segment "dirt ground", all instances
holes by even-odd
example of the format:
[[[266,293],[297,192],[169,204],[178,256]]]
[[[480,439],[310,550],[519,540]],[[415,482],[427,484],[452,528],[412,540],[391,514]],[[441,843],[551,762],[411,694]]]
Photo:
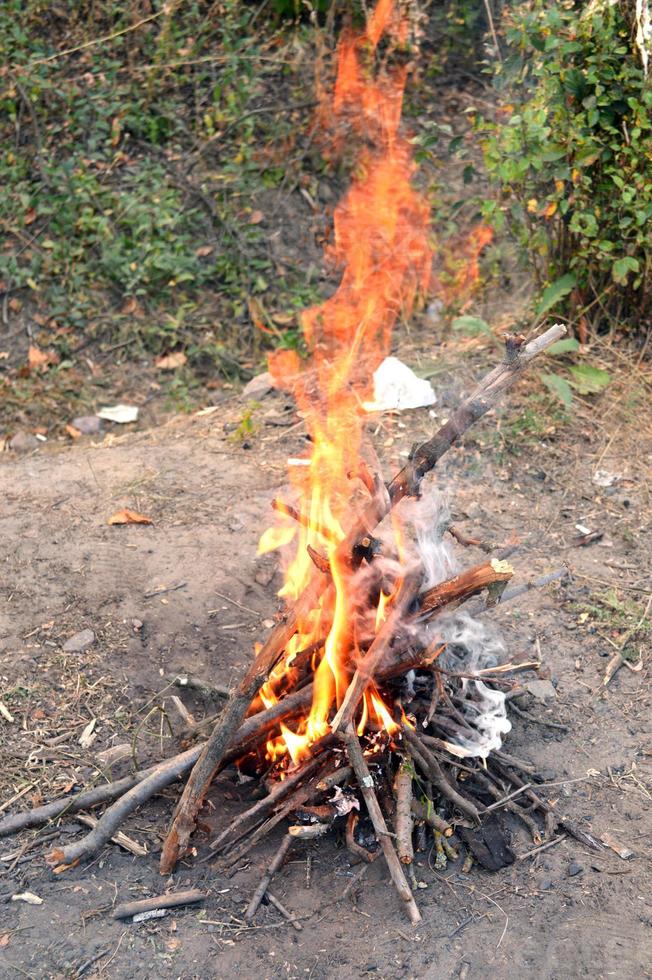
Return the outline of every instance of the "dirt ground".
[[[242,914],[276,841],[254,852],[231,879],[211,868],[206,834],[195,835],[197,855],[182,862],[172,879],[160,879],[157,854],[179,791],[176,785],[131,817],[123,829],[150,852],[138,858],[111,844],[93,861],[56,876],[44,867],[43,852],[84,830],[74,819],[2,841],[0,857],[0,974],[7,977],[204,978],[453,978],[510,977],[519,971],[541,978],[652,977],[651,833],[652,763],[649,668],[644,617],[652,594],[649,472],[652,448],[644,401],[635,405],[624,395],[644,379],[633,360],[600,398],[576,404],[571,421],[548,419],[539,432],[520,424],[533,407],[524,382],[507,408],[478,427],[436,470],[437,485],[449,496],[460,528],[502,542],[515,530],[527,543],[514,561],[521,579],[567,564],[573,578],[496,612],[510,656],[539,650],[558,694],[552,703],[522,702],[536,722],[515,715],[506,749],[533,761],[549,778],[548,795],[558,811],[599,838],[606,833],[634,853],[626,861],[609,848],[593,852],[569,838],[500,872],[435,870],[426,852],[418,857],[422,924],[413,930],[404,918],[379,860],[354,898],[339,899],[352,874],[348,852],[335,841],[298,846],[275,881],[275,893],[303,922],[297,933],[270,907],[261,907],[253,929],[243,928]],[[278,607],[274,558],[255,558],[258,536],[269,520],[271,497],[285,481],[285,460],[303,447],[304,427],[282,395],[267,395],[253,411],[253,433],[236,429],[247,406],[233,392],[210,410],[147,430],[80,441],[68,449],[3,454],[0,472],[2,571],[0,582],[0,698],[13,721],[0,717],[2,808],[7,813],[51,798],[97,776],[99,751],[130,742],[139,763],[174,753],[178,743],[169,734],[171,675],[185,671],[224,685],[236,678]],[[436,363],[437,416],[440,421],[471,379],[498,355],[493,350],[431,350],[415,339],[401,351],[410,364]],[[437,422],[425,410],[374,419],[370,429],[389,472]],[[181,909],[138,925],[113,920],[114,903],[160,893],[170,887],[203,887],[210,895],[202,908]],[[228,771],[217,780],[202,819],[213,829],[243,808],[251,790]],[[639,672],[622,667],[604,692],[599,689],[609,659],[634,627],[629,641]],[[108,527],[108,517],[124,505],[151,516],[152,526]],[[84,653],[64,653],[63,642],[87,627],[97,639]],[[599,542],[581,548],[576,523],[605,534]],[[211,710],[210,704],[182,695],[197,718]],[[43,900],[38,906],[5,899],[28,890]],[[512,845],[519,855],[534,845],[518,828]],[[593,482],[598,469],[617,476],[610,488]],[[112,778],[130,769],[128,760],[111,769]],[[307,855],[313,859],[310,888],[306,879]]]

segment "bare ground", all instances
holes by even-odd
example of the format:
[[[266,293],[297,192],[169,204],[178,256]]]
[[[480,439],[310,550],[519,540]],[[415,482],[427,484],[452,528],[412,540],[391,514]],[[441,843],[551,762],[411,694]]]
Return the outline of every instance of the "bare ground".
[[[197,857],[182,862],[172,880],[160,879],[157,855],[178,790],[175,786],[135,815],[123,829],[150,850],[139,859],[111,844],[93,861],[55,877],[44,865],[43,854],[54,842],[81,833],[75,819],[1,842],[0,869],[0,973],[6,977],[297,978],[503,978],[519,972],[546,978],[652,977],[651,821],[652,794],[649,667],[644,615],[651,593],[649,472],[652,446],[647,415],[643,371],[631,361],[600,400],[577,404],[572,422],[547,418],[536,433],[520,422],[534,406],[523,384],[507,412],[483,425],[437,469],[438,486],[450,496],[462,527],[502,542],[513,531],[529,537],[515,563],[523,576],[569,563],[573,581],[535,594],[497,613],[511,656],[539,647],[558,694],[553,704],[527,704],[537,723],[516,716],[507,747],[551,774],[547,793],[559,811],[599,837],[606,832],[634,852],[624,861],[612,849],[592,853],[571,839],[499,873],[435,871],[424,853],[417,869],[423,924],[410,930],[378,861],[355,900],[337,901],[352,874],[348,852],[333,842],[298,847],[274,884],[279,898],[302,918],[303,932],[293,932],[270,907],[261,907],[253,930],[242,929],[242,912],[276,843],[255,851],[234,878],[217,874],[206,860],[208,837],[196,834]],[[278,606],[273,559],[254,557],[259,534],[269,521],[269,500],[285,479],[285,458],[301,450],[304,429],[282,397],[273,394],[254,412],[255,430],[244,442],[233,432],[244,412],[235,394],[208,413],[177,419],[155,429],[20,457],[6,453],[0,471],[2,566],[0,585],[0,697],[14,721],[0,718],[2,798],[9,811],[53,797],[98,777],[97,752],[129,741],[139,762],[177,751],[168,729],[170,676],[185,671],[227,685],[241,670]],[[171,887],[203,886],[211,895],[205,905],[137,925],[113,921],[114,903],[158,893]],[[435,423],[424,411],[375,422],[374,440],[390,470]],[[438,416],[457,400],[459,388],[490,357],[472,349],[461,367],[458,352],[437,351]],[[250,791],[225,773],[214,787],[204,821],[217,828],[243,805]],[[643,661],[642,671],[620,670],[604,693],[599,689],[609,658],[636,625],[627,648]],[[153,526],[108,527],[107,517],[124,505],[151,516]],[[82,655],[63,652],[64,640],[86,627],[96,632],[96,643]],[[576,547],[577,523],[605,532],[601,542]],[[603,489],[592,481],[597,469],[619,474],[616,485]],[[28,890],[44,903],[2,902],[3,896]],[[525,853],[533,844],[515,827],[514,850]],[[92,744],[82,749],[79,736],[95,718]],[[186,702],[198,717],[212,709],[200,699]],[[312,854],[312,887],[306,887],[306,854]],[[611,587],[619,605],[615,610],[602,602]],[[405,359],[424,362],[417,341]]]

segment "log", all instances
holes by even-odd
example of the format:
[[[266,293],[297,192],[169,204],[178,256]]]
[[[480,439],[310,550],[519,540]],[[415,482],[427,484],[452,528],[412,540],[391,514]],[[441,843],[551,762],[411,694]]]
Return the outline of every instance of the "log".
[[[365,508],[361,517],[338,546],[337,552],[348,563],[361,537],[372,532],[393,506],[406,495],[418,495],[423,477],[472,424],[494,407],[500,397],[521,375],[530,362],[566,333],[566,327],[557,323],[525,346],[518,340],[507,338],[505,361],[486,376],[431,439],[417,448],[409,462],[389,484],[386,495],[377,494]],[[306,589],[270,636],[229,702],[192,771],[176,809],[162,851],[160,869],[162,874],[170,874],[180,856],[187,849],[197,815],[234,732],[242,722],[253,699],[282,654],[297,625],[315,606],[324,587],[324,577],[316,570]]]

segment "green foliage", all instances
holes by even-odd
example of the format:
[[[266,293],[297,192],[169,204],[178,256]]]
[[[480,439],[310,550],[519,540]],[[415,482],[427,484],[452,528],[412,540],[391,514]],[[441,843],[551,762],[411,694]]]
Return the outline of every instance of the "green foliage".
[[[598,394],[612,381],[609,372],[589,364],[580,363],[578,364],[565,364],[563,374],[555,373],[543,373],[539,375],[540,379],[554,397],[562,403],[568,409],[573,403],[573,390],[582,395],[589,395]],[[547,354],[559,357],[563,355],[576,354],[579,350],[579,342],[573,338],[566,338],[551,346]]]
[[[100,0],[91,7],[68,0],[52,6],[39,0],[8,0],[0,6],[0,227],[0,287],[44,321],[59,317],[69,331],[93,333],[98,318],[109,320],[126,300],[137,300],[143,317],[112,321],[110,329],[137,330],[142,345],[155,351],[168,350],[170,317],[183,319],[207,297],[219,310],[212,323],[223,323],[238,347],[256,350],[260,342],[247,314],[246,297],[268,291],[271,263],[263,229],[250,220],[254,198],[283,179],[285,157],[272,151],[274,139],[291,138],[291,121],[283,119],[284,101],[279,101],[280,120],[257,109],[268,78],[277,86],[282,64],[262,51],[269,39],[248,29],[254,8],[232,0],[216,5],[199,0],[152,3],[140,20],[129,5]],[[64,353],[77,345],[58,335],[50,341]],[[255,152],[258,145],[273,144],[263,159]],[[287,274],[288,291],[295,286]]]
[[[505,11],[504,30],[509,52],[503,65],[498,66],[496,80],[505,96],[504,116],[498,124],[479,119],[485,159],[490,178],[500,187],[500,198],[484,201],[485,219],[514,231],[534,266],[544,291],[538,312],[571,310],[578,316],[583,313],[597,320],[612,316],[641,324],[652,314],[652,248],[649,240],[652,223],[652,87],[645,81],[628,16],[629,3],[600,0],[584,5],[565,0],[526,0]]]
[[[484,320],[478,317],[467,315],[463,315],[454,319],[451,324],[452,329],[466,336],[477,336],[481,334],[493,334],[490,325]]]

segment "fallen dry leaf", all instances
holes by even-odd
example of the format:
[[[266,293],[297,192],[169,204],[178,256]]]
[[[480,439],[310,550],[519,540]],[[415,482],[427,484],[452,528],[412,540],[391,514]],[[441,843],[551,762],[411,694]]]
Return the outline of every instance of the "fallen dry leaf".
[[[209,255],[214,251],[214,247],[210,245],[199,246],[195,251],[195,255],[198,257],[205,257]]]
[[[9,944],[11,933],[4,933],[0,938],[0,948],[5,948]]]
[[[249,218],[249,224],[253,224],[252,225],[261,223],[264,219],[264,213],[259,210],[254,210],[251,214]]]
[[[138,318],[144,316],[144,311],[142,307],[134,297],[129,297],[124,303],[120,311],[121,315],[132,316]]]
[[[112,525],[140,524],[149,525],[153,524],[152,519],[127,508],[123,508],[115,513],[109,518],[107,524]]]
[[[187,363],[187,357],[183,351],[178,351],[158,357],[155,361],[155,366],[161,370],[174,370],[181,367]]]
[[[97,735],[94,731],[96,724],[96,719],[92,719],[85,727],[79,739],[80,746],[85,749],[90,747],[90,746],[96,739]]]
[[[9,352],[5,351],[0,351],[0,360],[5,360],[9,358]]]
[[[68,435],[74,440],[80,438],[82,434],[81,431],[70,424],[66,424],[65,429]]]
[[[27,226],[31,224],[36,220],[37,214],[36,209],[31,206],[25,214],[24,219],[24,225]]]
[[[59,357],[54,351],[44,351],[34,345],[30,345],[28,352],[28,365],[31,370],[46,370],[48,366],[59,363]]]

